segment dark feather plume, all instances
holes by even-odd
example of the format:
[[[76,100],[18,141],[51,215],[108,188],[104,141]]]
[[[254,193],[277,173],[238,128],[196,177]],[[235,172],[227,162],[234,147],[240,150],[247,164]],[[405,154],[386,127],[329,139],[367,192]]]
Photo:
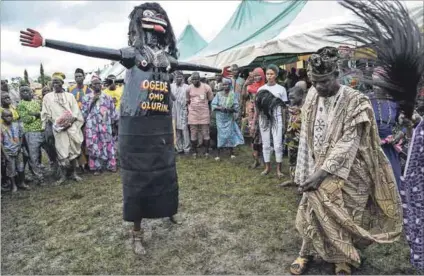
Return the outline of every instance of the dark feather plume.
[[[398,0],[392,1],[382,1],[344,0],[339,4],[355,13],[364,22],[346,24],[329,31],[331,36],[335,36],[349,39],[364,45],[372,49],[377,56],[377,65],[382,66],[386,73],[382,77],[382,82],[372,84],[381,88],[396,101],[397,101],[407,117],[411,117],[412,115],[417,94],[417,87],[421,76],[424,72],[424,49],[423,38],[418,26],[411,18],[407,9]]]

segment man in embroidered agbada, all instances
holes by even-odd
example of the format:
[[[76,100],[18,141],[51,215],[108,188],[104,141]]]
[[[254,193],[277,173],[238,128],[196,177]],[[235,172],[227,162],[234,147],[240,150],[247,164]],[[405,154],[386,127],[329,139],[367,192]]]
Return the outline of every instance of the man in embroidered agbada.
[[[44,130],[49,120],[53,125],[53,132],[55,140],[55,146],[60,167],[61,167],[61,176],[57,184],[62,184],[68,177],[76,181],[80,181],[81,179],[76,173],[76,160],[81,152],[81,144],[83,140],[83,135],[81,128],[84,121],[76,100],[72,94],[64,91],[62,86],[64,78],[62,73],[54,73],[52,77],[52,84],[54,92],[46,94],[43,99],[43,104],[41,114],[42,126]]]
[[[390,243],[398,240],[402,231],[402,212],[392,169],[381,148],[374,113],[368,97],[349,87],[339,84],[337,80],[338,72],[337,64],[338,54],[336,48],[324,47],[311,56],[309,69],[313,86],[309,91],[302,109],[302,122],[295,179],[303,196],[299,206],[295,225],[304,240],[298,257],[290,267],[290,273],[298,275],[304,272],[313,253],[318,253],[326,262],[335,263],[335,274],[351,274],[351,266],[358,267],[361,263],[357,247],[368,245],[373,242]]]

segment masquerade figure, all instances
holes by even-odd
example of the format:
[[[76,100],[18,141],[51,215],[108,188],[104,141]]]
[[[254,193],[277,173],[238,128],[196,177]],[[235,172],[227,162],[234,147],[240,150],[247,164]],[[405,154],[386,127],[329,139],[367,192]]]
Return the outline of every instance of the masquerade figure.
[[[37,47],[42,46],[83,55],[111,60],[119,61],[127,68],[125,88],[121,99],[119,129],[119,154],[123,157],[120,161],[124,200],[124,220],[134,222],[133,235],[133,248],[136,254],[146,253],[142,244],[143,234],[140,227],[142,218],[156,218],[169,217],[175,222],[172,217],[177,213],[178,205],[178,187],[173,138],[172,113],[170,109],[170,93],[169,75],[172,70],[206,71],[220,73],[219,69],[187,63],[177,61],[178,52],[176,46],[176,41],[172,26],[165,11],[158,3],[144,3],[134,8],[130,15],[130,21],[128,33],[128,41],[129,47],[118,50],[87,46],[73,43],[45,39],[37,32],[33,30],[21,31],[21,40],[24,46]]]
[[[251,166],[252,169],[257,167],[261,164],[260,160],[262,153],[262,142],[259,127],[259,118],[257,117],[258,113],[256,110],[255,100],[258,89],[264,85],[266,80],[264,70],[259,67],[253,70],[252,77],[252,83],[248,85],[246,89],[248,97],[248,100],[246,104],[247,124],[249,131],[250,136],[252,139],[252,145],[254,162]]]
[[[212,110],[216,111],[216,122],[218,135],[217,139],[217,143],[218,155],[215,160],[220,161],[220,150],[223,148],[229,148],[230,152],[230,156],[233,160],[235,157],[233,149],[238,145],[244,144],[244,139],[239,127],[236,122],[238,108],[239,106],[238,99],[235,94],[232,90],[232,81],[229,79],[223,79],[223,91],[218,93],[214,98],[212,102]]]
[[[284,135],[286,118],[285,113],[285,102],[288,102],[286,91],[284,87],[275,82],[279,72],[278,66],[272,64],[267,67],[266,72],[267,84],[259,88],[256,98],[256,108],[258,113],[260,134],[262,139],[263,154],[265,165],[265,170],[260,174],[265,175],[269,174],[271,168],[270,164],[271,148],[271,136],[272,134],[273,147],[275,151],[275,155],[277,164],[277,177],[279,178],[283,177],[283,173],[281,171],[283,152],[283,139]]]
[[[295,183],[300,185],[299,192],[303,193],[296,217],[296,227],[304,240],[299,255],[289,268],[292,274],[303,274],[313,254],[316,253],[327,262],[335,264],[335,274],[351,274],[351,266],[360,267],[361,261],[357,248],[358,245],[364,246],[373,242],[382,243],[390,243],[398,240],[402,231],[402,222],[400,204],[392,169],[380,145],[380,139],[377,132],[377,125],[371,103],[366,95],[347,86],[340,85],[338,81],[338,49],[331,47],[323,47],[311,56],[309,62],[310,75],[313,86],[308,92],[302,108],[302,118],[295,178]],[[371,219],[368,215],[371,210],[377,210]]]
[[[413,116],[419,81],[424,73],[424,42],[422,36],[422,31],[410,16],[407,9],[398,1],[384,1],[362,2],[347,0],[341,4],[356,13],[362,20],[363,24],[348,24],[332,31],[332,34],[367,45],[375,52],[379,66],[383,67],[384,73],[380,75],[381,79],[372,84],[379,87],[396,102],[405,116],[404,120],[411,120]],[[404,210],[403,219],[407,239],[411,249],[411,262],[416,268],[424,270],[424,229],[423,225],[424,219],[424,210],[420,205],[424,196],[424,173],[422,169],[424,165],[424,156],[421,150],[424,146],[423,137],[423,123],[421,122],[415,129],[408,154],[408,158],[400,188],[400,193]],[[411,123],[407,132],[410,132],[413,124]]]

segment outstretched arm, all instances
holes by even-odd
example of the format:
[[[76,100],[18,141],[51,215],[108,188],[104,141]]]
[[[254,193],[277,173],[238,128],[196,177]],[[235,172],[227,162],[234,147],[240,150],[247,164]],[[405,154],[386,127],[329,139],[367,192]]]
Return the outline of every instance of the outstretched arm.
[[[207,72],[222,73],[222,69],[220,69],[208,66],[190,63],[185,62],[181,62],[177,60],[171,56],[168,56],[169,62],[170,60],[171,70],[181,70],[198,71]]]
[[[139,51],[134,51],[134,47],[130,47],[119,50],[90,46],[67,42],[48,39],[44,39],[39,32],[28,28],[27,31],[20,31],[20,40],[22,45],[25,46],[36,48],[41,46],[92,57],[105,59],[119,61],[127,68],[130,68],[135,65],[140,66],[141,64],[141,69],[148,70],[150,61],[140,55]],[[171,70],[183,70],[200,71],[221,73],[221,69],[195,64],[177,61],[174,57],[168,56]],[[223,76],[226,75],[224,70]]]
[[[122,56],[120,50],[111,49],[99,47],[88,46],[80,44],[73,43],[48,39],[44,39],[39,32],[31,29],[27,29],[27,31],[21,31],[20,37],[21,45],[36,48],[42,46],[51,48],[63,51],[74,53],[91,57],[106,59],[111,60],[120,61]]]

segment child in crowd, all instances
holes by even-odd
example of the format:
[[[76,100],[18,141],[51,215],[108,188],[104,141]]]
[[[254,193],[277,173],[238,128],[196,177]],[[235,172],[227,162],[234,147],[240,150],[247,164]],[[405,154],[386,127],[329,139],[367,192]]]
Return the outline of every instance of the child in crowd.
[[[11,183],[13,193],[16,192],[18,187],[22,189],[29,189],[24,183],[24,168],[22,148],[23,128],[20,122],[13,121],[13,115],[11,111],[7,109],[4,109],[1,114],[1,116],[3,123],[1,126],[1,152],[5,159],[6,163],[6,175]]]
[[[301,110],[305,96],[305,91],[303,88],[295,86],[289,90],[289,99],[290,103],[289,112],[289,117],[287,130],[285,136],[285,143],[288,149],[289,163],[290,176],[290,180],[283,182],[279,187],[283,187],[295,184],[294,181],[295,172],[297,160],[297,154],[299,143],[299,139],[301,127]]]

